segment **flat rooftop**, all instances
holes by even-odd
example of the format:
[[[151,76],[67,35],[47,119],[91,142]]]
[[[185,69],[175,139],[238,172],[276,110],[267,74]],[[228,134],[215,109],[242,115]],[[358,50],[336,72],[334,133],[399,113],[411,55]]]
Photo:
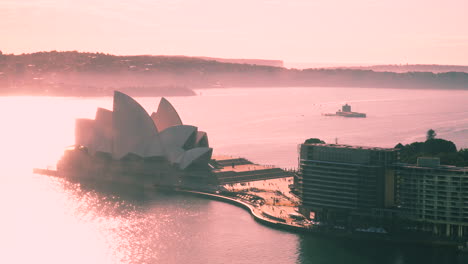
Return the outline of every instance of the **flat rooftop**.
[[[398,149],[392,148],[385,148],[377,147],[361,146],[357,146],[341,144],[324,144],[316,143],[312,143],[310,144],[302,144],[304,145],[313,146],[326,147],[331,148],[350,149],[355,149],[379,151],[395,151]]]
[[[223,167],[215,170],[217,172],[231,171],[236,172],[241,172],[252,171],[269,169],[276,168],[272,166],[255,164],[243,158],[239,157],[221,155],[213,156],[212,159],[217,161],[221,163]],[[239,161],[239,160],[243,163],[239,163],[235,161]]]
[[[219,161],[226,160],[238,159],[242,157],[233,156],[223,155],[218,155],[214,156],[214,154],[211,159]]]
[[[416,164],[398,163],[394,164],[397,165],[399,167],[409,168],[424,169],[434,169],[438,170],[455,171],[459,171],[463,172],[468,173],[468,167],[460,167],[449,165],[441,165],[433,167],[423,166],[419,166]]]
[[[227,166],[215,171],[218,172],[231,171],[238,172],[254,171],[259,170],[271,169],[274,168],[270,166],[270,167],[262,165],[252,164],[244,164],[246,165],[241,165]]]

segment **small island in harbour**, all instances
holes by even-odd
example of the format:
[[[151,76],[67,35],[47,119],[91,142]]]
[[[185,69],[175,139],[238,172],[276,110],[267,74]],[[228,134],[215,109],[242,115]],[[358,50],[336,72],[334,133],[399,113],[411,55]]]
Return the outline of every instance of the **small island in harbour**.
[[[364,113],[355,112],[351,111],[351,106],[347,104],[346,104],[344,105],[343,105],[341,110],[338,110],[335,114],[331,113],[326,113],[322,115],[327,116],[336,116],[349,117],[362,118],[366,118],[366,114]]]

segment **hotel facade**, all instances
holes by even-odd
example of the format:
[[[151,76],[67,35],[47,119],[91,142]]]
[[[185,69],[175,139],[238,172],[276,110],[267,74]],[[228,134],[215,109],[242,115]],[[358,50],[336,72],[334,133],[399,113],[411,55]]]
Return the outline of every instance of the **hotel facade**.
[[[388,208],[394,206],[394,185],[395,171],[391,166],[397,159],[397,151],[393,149],[360,147],[330,144],[302,144],[300,147],[299,172],[295,180],[296,190],[302,202],[300,209],[301,213],[318,222],[328,222],[340,225],[354,225],[359,221],[364,222],[380,215]]]
[[[396,166],[398,174],[398,180],[397,201],[399,205],[400,214],[402,218],[409,220],[408,225],[417,230],[426,232],[430,232],[435,235],[460,238],[468,237],[468,168],[464,168],[452,166],[443,166],[438,159],[428,158],[419,158],[417,164],[399,164]]]
[[[419,158],[417,164],[399,164],[398,149],[365,147],[330,144],[301,144],[299,156],[299,170],[295,179],[294,187],[301,201],[300,212],[315,222],[335,227],[358,228],[380,227],[389,232],[415,232],[468,242],[468,168],[440,165],[438,158]]]

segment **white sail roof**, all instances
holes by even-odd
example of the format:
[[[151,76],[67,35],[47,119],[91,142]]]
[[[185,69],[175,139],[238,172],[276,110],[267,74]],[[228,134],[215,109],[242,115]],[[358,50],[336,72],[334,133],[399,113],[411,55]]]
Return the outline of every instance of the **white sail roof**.
[[[212,154],[212,148],[208,148],[204,147],[202,148],[197,148],[191,149],[185,152],[181,162],[179,166],[181,169],[185,169],[190,166],[194,164],[206,164],[210,161]]]
[[[179,147],[170,147],[172,148],[166,149],[166,156],[170,163],[175,164],[179,164],[184,156],[185,150]]]
[[[113,126],[113,147],[112,154],[115,159],[119,159],[123,157],[128,153],[133,153],[140,156],[145,157],[148,150],[148,144],[152,144],[156,147],[160,145],[159,139],[156,128],[151,118],[141,105],[129,96],[117,91],[114,92],[113,114],[113,118],[112,122]],[[158,152],[151,146],[149,152],[154,153]],[[158,142],[154,144],[153,142]]]
[[[93,141],[94,151],[98,151],[103,152],[112,153],[112,137],[113,133],[112,132],[113,128],[112,123],[112,117],[113,115],[112,111],[102,108],[98,108],[96,113],[94,131],[94,136]]]
[[[177,126],[172,126],[167,128],[160,133],[161,140],[166,149],[173,147],[177,147],[185,149],[189,149],[194,147],[196,139],[197,131],[197,127],[188,125],[179,125]]]
[[[182,125],[183,124],[177,112],[173,106],[163,97],[160,102],[156,113],[152,113],[151,117],[153,120],[156,126],[158,131],[162,131],[169,127],[174,126]]]
[[[129,154],[133,154],[143,157],[165,157],[171,164],[178,164],[182,170],[194,164],[201,165],[209,163],[212,153],[212,149],[208,147],[208,138],[206,132],[200,131],[195,126],[183,125],[176,111],[166,99],[162,99],[157,112],[151,118],[139,103],[130,97],[120,92],[115,91],[113,111],[101,108],[97,109],[95,120],[87,119],[76,119],[75,144],[79,146],[86,146],[91,154],[97,151],[111,153],[114,159],[121,159]],[[156,127],[157,123],[162,128],[159,134]]]
[[[75,145],[78,146],[84,146],[88,148],[88,150],[92,150],[93,146],[92,145],[94,137],[94,120],[90,119],[76,119],[75,124]]]
[[[208,140],[207,133],[202,131],[198,131],[197,134],[195,145],[197,147],[209,147],[209,143]]]

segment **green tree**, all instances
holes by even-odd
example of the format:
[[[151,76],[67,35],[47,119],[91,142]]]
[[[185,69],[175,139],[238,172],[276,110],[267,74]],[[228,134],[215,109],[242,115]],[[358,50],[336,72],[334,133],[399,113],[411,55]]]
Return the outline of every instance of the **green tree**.
[[[403,149],[405,147],[402,143],[398,143],[394,148],[397,149]]]
[[[457,151],[456,145],[451,141],[449,141],[442,139],[430,139],[425,142],[424,143],[423,148],[423,152],[429,154],[434,155],[440,153],[456,153]]]
[[[308,144],[325,144],[325,142],[317,138],[310,138],[304,141],[306,142],[303,143]]]
[[[463,166],[468,166],[468,149],[461,149],[458,153],[461,158],[463,161]]]
[[[430,129],[427,131],[426,138],[428,140],[434,139],[437,135],[436,132],[432,129]]]

